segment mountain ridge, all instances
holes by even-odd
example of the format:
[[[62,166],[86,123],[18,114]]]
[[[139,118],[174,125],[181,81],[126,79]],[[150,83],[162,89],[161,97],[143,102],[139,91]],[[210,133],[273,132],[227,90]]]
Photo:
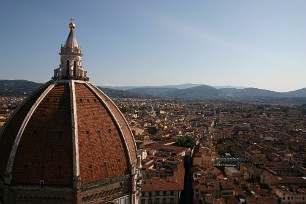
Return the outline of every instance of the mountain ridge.
[[[170,85],[152,86],[103,86],[103,85],[99,87],[101,87],[113,89],[122,90],[128,90],[138,88],[172,88],[183,89],[190,88],[203,85],[207,85],[205,84],[199,84],[187,83],[183,83],[185,84]],[[242,89],[247,87],[237,86],[232,86],[229,85],[225,86],[211,86],[218,89],[223,88],[233,88]],[[208,84],[207,86],[209,86]]]
[[[245,88],[228,86],[217,88],[209,85],[186,83],[188,84],[157,86],[135,86],[131,87],[125,86],[120,91],[119,87],[113,88],[106,86],[97,86],[111,97],[122,98],[160,98],[167,99],[190,100],[231,100],[242,101],[240,100],[249,101],[276,101],[291,102],[306,103],[306,88],[303,88],[287,92],[279,92],[256,88]],[[28,95],[40,87],[43,83],[38,83],[25,80],[0,80],[0,96],[24,95]]]

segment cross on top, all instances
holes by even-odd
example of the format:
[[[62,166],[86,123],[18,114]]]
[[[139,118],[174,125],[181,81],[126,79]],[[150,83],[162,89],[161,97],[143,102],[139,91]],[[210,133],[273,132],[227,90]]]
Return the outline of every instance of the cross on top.
[[[69,19],[71,20],[71,24],[72,22],[73,24],[74,18]]]

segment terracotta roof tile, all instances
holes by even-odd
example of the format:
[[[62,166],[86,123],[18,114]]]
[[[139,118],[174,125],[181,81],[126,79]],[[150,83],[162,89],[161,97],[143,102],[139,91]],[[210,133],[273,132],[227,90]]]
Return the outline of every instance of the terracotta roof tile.
[[[34,184],[38,185],[42,179],[46,185],[72,186],[74,173],[73,164],[74,159],[73,157],[72,118],[71,95],[69,83],[74,83],[73,81],[64,81],[55,83],[53,88],[46,94],[33,113],[25,128],[19,143],[13,165],[12,172],[12,184]],[[128,151],[129,150],[132,157],[132,162],[136,160],[136,147],[128,125],[120,111],[108,97],[101,92],[97,92],[97,88],[86,83],[75,83],[75,95],[78,130],[79,160],[80,177],[81,183],[85,185],[106,179],[123,176],[131,173],[131,168]],[[37,92],[25,102],[8,124],[3,133],[0,139],[0,178],[3,179],[12,147],[19,129],[27,114],[38,99],[50,84],[48,82],[45,87]],[[102,102],[96,94],[103,98]]]
[[[45,184],[54,185],[72,185],[73,170],[72,169],[72,148],[70,102],[69,86],[67,82],[66,84],[57,84],[48,94],[39,105],[33,114],[21,138],[21,139],[14,162],[13,171],[12,183],[17,184],[39,184],[40,180],[44,180]]]
[[[130,173],[128,167],[129,162],[123,139],[122,139],[114,120],[111,117],[106,108],[92,92],[83,84],[76,84],[75,86],[76,96],[76,100],[78,120],[79,153],[80,173],[82,184],[85,184],[94,182],[109,178],[125,175]]]
[[[143,184],[142,184],[141,188],[141,192],[156,191],[165,191],[169,190],[174,191],[179,190],[179,191],[183,190],[184,187],[178,182],[173,181],[165,179],[162,179],[158,177],[154,177],[152,178],[144,180],[147,182]]]
[[[31,108],[32,106],[36,101],[42,93],[48,86],[44,86],[38,90],[31,96],[22,104],[16,110],[6,124],[8,125],[6,126],[5,126],[3,130],[2,135],[0,135],[0,150],[1,148],[0,155],[0,179],[3,179],[7,166],[7,164],[11,150],[11,148],[15,140],[18,131],[24,119]]]
[[[101,91],[101,90],[94,86],[92,86],[94,89],[98,91],[100,97],[107,102],[107,104],[112,112],[116,118],[116,119],[121,126],[122,130],[124,133],[130,150],[131,156],[135,161],[137,156],[136,153],[136,145],[132,134],[128,124],[124,117],[120,111],[111,99]]]

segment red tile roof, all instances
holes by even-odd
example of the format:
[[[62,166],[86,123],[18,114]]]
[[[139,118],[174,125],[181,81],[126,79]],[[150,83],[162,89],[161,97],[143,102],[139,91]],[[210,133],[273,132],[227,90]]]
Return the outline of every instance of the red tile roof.
[[[80,174],[83,185],[84,184],[90,183],[113,177],[122,176],[130,173],[129,170],[127,151],[122,137],[115,122],[106,108],[92,92],[83,84],[76,84],[75,86],[78,127],[79,151]]]
[[[32,96],[31,96],[22,104],[15,111],[12,115],[14,117],[11,117],[3,128],[2,131],[3,131],[0,137],[0,179],[4,180],[3,179],[7,167],[7,163],[10,155],[11,149],[17,135],[19,128],[27,114],[33,105],[39,97],[48,86],[46,85],[37,90]]]
[[[141,186],[141,192],[154,191],[165,191],[167,190],[180,191],[184,189],[184,180],[185,170],[183,165],[183,161],[180,161],[177,166],[178,167],[174,168],[173,176],[172,176],[162,179],[158,177],[154,177],[147,179],[145,179],[143,184]]]
[[[94,86],[91,86],[98,92],[100,97],[104,100],[110,110],[114,115],[124,134],[124,136],[127,141],[130,152],[132,159],[132,160],[136,160],[137,155],[136,154],[137,150],[135,142],[131,131],[127,121],[125,119],[123,115],[120,111],[119,109],[109,97],[102,92],[101,91],[101,90]]]
[[[162,179],[158,177],[154,177],[152,178],[144,180],[146,181],[141,187],[141,192],[158,191],[179,191],[183,190],[184,187],[179,182],[167,179]]]
[[[44,184],[57,185],[72,185],[73,171],[72,145],[71,114],[70,109],[71,109],[69,97],[70,97],[69,84],[65,83],[66,84],[57,84],[47,95],[39,105],[33,114],[26,127],[20,141],[14,163],[12,175],[12,183],[17,184],[39,184],[40,180],[44,180]]]
[[[0,177],[3,181],[12,147],[18,132],[27,115],[40,96],[42,99],[30,117],[21,136],[13,163],[11,184],[34,184],[38,185],[42,179],[45,185],[72,186],[74,174],[74,157],[73,120],[71,111],[76,110],[76,123],[78,126],[78,145],[79,155],[78,159],[81,184],[84,185],[110,178],[119,177],[132,173],[131,168],[130,159],[132,163],[136,161],[136,148],[132,134],[127,123],[117,107],[106,95],[99,91],[95,86],[82,82],[66,81],[56,82],[51,85],[47,84],[28,99],[21,107],[7,124],[0,138]],[[75,87],[74,91],[76,106],[72,108],[72,95],[69,83],[74,83]],[[47,88],[51,89],[46,95],[42,95]]]

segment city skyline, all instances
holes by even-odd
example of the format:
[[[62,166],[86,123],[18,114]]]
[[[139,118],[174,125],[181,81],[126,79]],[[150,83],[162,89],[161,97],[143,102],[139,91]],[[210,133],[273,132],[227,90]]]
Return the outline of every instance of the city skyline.
[[[248,1],[156,1],[152,2],[134,1],[130,2],[120,1],[92,1],[88,2],[76,1],[54,1],[46,2],[31,0],[26,3],[3,1],[0,11],[2,34],[0,55],[1,79],[24,79],[39,82],[46,82],[53,76],[53,69],[57,68],[60,62],[59,50],[61,45],[66,41],[69,19],[73,17],[76,25],[75,34],[84,54],[82,63],[88,74],[90,81],[97,85],[140,86],[153,86],[190,83],[223,86],[229,85],[234,86],[253,87],[283,92],[290,91],[306,87],[305,77],[306,73],[306,52],[305,1],[263,0],[254,2]]]

